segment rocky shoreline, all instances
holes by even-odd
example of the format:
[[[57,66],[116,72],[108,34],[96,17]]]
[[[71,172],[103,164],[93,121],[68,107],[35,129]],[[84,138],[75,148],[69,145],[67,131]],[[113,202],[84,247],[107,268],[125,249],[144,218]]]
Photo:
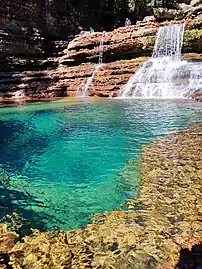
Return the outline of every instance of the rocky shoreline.
[[[120,269],[128,268],[139,269],[184,269],[195,269],[202,265],[202,201],[201,197],[202,185],[202,142],[201,138],[202,130],[202,124],[198,123],[191,126],[187,129],[158,138],[148,145],[144,146],[141,162],[140,187],[138,200],[128,200],[129,211],[114,211],[104,214],[95,215],[95,221],[82,230],[60,231],[53,235],[35,230],[32,236],[27,236],[19,242],[17,233],[7,231],[6,226],[2,223],[0,230],[0,268],[8,268],[8,262],[13,269],[27,268],[68,268],[77,269],[81,268]],[[127,169],[131,170],[134,161],[131,161]]]

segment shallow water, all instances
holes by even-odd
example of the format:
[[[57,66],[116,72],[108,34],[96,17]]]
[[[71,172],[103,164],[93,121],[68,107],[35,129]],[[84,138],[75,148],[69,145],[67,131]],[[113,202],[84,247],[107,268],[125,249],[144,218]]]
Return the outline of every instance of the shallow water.
[[[171,131],[184,127],[193,122],[200,120],[201,103],[197,103],[181,101],[151,100],[97,100],[84,99],[76,100],[13,106],[2,106],[0,110],[0,167],[2,172],[10,177],[10,186],[0,186],[1,206],[1,214],[9,213],[16,211],[22,215],[28,225],[42,229],[51,229],[55,227],[63,229],[79,228],[89,222],[92,213],[103,212],[119,208],[126,198],[137,197],[138,167],[134,168],[137,172],[132,180],[126,180],[125,176],[120,176],[121,170],[130,159],[139,159],[142,145],[148,143],[157,136],[166,134]]]

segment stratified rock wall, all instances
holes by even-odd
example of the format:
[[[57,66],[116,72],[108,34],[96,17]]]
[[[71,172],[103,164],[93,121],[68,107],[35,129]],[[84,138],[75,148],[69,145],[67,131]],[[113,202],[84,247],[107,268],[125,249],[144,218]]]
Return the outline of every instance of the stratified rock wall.
[[[98,62],[100,41],[104,39],[104,54],[103,58],[105,65],[96,73],[88,92],[90,96],[96,95],[97,96],[107,97],[118,91],[121,87],[138,68],[138,60],[134,63],[133,58],[143,57],[152,55],[156,34],[159,27],[166,24],[157,22],[153,16],[145,17],[143,21],[139,21],[134,25],[117,28],[110,32],[97,32],[91,33],[87,31],[82,31],[77,37],[73,39],[72,33],[78,32],[79,22],[83,20],[81,6],[89,2],[86,0],[80,5],[78,1],[74,2],[67,0],[63,1],[55,0],[30,0],[25,2],[22,0],[1,0],[0,5],[0,95],[1,100],[8,99],[32,99],[63,96],[75,96],[77,91],[80,91],[88,78],[94,72],[95,66]],[[202,11],[199,4],[195,5],[186,12],[186,19],[178,21],[172,21],[172,23],[186,23],[186,28],[183,47],[183,52],[192,52],[201,53],[202,49]],[[110,2],[115,9],[115,6],[117,11],[117,6]],[[89,11],[89,15],[91,9],[94,6],[90,6]],[[135,0],[138,5],[141,3]],[[85,8],[82,12],[87,12]],[[95,4],[97,10],[97,1]]]
[[[129,58],[136,58],[142,56],[151,56],[154,46],[156,34],[159,28],[160,27],[166,25],[166,23],[158,23],[154,20],[146,20],[145,21],[143,21],[131,26],[118,28],[111,32],[105,33],[93,33],[91,34],[87,33],[76,38],[69,43],[68,48],[64,52],[64,56],[60,58],[60,63],[64,65],[76,65],[82,62],[87,62],[98,61],[99,53],[99,45],[101,40],[104,39],[104,59],[106,63],[115,60],[120,60]],[[202,15],[192,20],[178,21],[177,23],[186,23],[183,47],[181,52],[185,53],[189,52],[196,53],[201,53],[202,49]],[[176,23],[174,20],[173,23]]]

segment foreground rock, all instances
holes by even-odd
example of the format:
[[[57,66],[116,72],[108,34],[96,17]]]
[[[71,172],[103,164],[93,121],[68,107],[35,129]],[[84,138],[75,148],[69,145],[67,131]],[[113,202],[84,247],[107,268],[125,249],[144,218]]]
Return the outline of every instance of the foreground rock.
[[[202,124],[197,124],[184,131],[163,137],[144,147],[141,165],[141,173],[140,196],[138,200],[127,201],[131,211],[116,211],[98,215],[93,223],[88,225],[86,229],[66,232],[59,231],[56,235],[35,231],[33,235],[25,237],[23,242],[19,242],[9,251],[10,265],[16,269],[27,268],[70,268],[74,269],[91,268],[109,269],[113,268],[122,269],[179,269],[183,268],[192,269],[202,265],[202,230],[201,226],[202,206],[201,192],[202,188],[202,154],[201,150],[202,144],[201,136],[202,130]],[[131,172],[133,168],[133,161],[124,169]],[[130,176],[126,180],[133,180]],[[124,173],[130,175],[133,173]]]
[[[13,232],[9,232],[5,224],[0,224],[0,267],[1,269],[5,269],[7,268],[9,259],[8,252],[11,251],[11,250],[15,244],[18,238],[18,236],[17,234]]]

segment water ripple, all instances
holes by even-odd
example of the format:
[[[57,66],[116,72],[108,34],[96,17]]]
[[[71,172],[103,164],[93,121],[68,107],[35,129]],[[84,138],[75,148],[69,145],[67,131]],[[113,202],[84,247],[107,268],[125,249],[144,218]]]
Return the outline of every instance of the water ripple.
[[[36,104],[17,107],[4,107],[0,109],[0,126],[1,130],[0,143],[0,166],[11,178],[10,188],[35,197],[25,202],[21,203],[18,195],[15,201],[23,212],[25,218],[30,219],[30,210],[32,211],[31,220],[33,226],[37,223],[40,214],[46,229],[57,227],[67,229],[80,227],[89,221],[92,213],[103,212],[117,208],[130,196],[136,196],[137,190],[138,175],[129,182],[120,177],[120,171],[130,159],[138,159],[141,154],[142,145],[146,144],[156,137],[186,126],[191,123],[200,119],[201,104],[191,102],[147,100],[104,100],[98,101],[87,100],[80,102],[52,102],[44,104]],[[133,169],[138,171],[138,166]]]

